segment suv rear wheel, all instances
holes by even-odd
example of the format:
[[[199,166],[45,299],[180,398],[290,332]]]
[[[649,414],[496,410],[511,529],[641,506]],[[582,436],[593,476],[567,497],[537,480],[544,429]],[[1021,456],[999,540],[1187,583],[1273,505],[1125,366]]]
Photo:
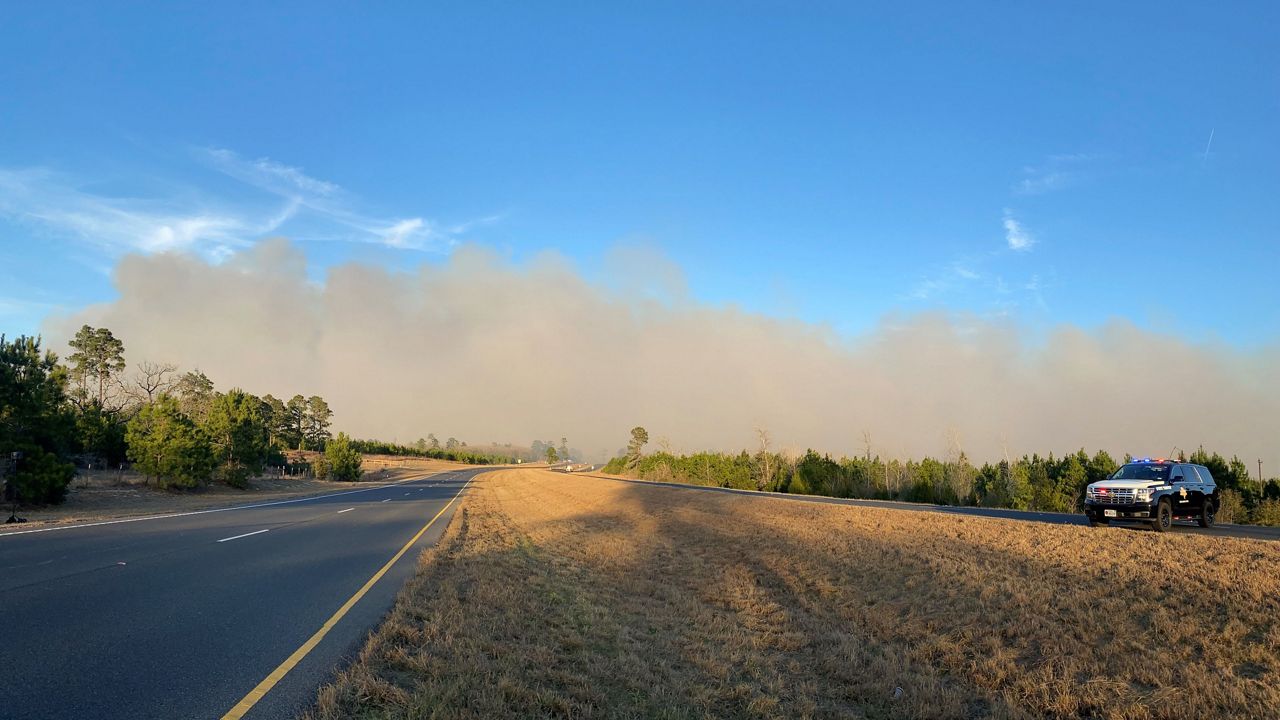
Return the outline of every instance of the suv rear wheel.
[[[1158,504],[1156,519],[1152,524],[1154,529],[1158,532],[1166,532],[1171,528],[1173,516],[1170,502],[1166,499],[1161,499]]]
[[[1203,528],[1210,528],[1214,526],[1216,522],[1216,508],[1211,500],[1206,499],[1203,511],[1198,520],[1199,526]]]

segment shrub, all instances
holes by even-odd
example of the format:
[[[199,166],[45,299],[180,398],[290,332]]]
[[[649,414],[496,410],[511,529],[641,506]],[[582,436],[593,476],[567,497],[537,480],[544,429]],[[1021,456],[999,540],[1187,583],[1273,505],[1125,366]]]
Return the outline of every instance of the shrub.
[[[126,435],[129,457],[148,478],[154,478],[160,488],[192,488],[208,480],[213,471],[215,463],[213,452],[207,437],[193,421],[179,410],[178,400],[165,394],[153,402],[143,406],[127,426]]]
[[[322,455],[315,458],[310,464],[313,475],[318,479],[328,479],[330,472],[330,466],[326,457]]]
[[[339,433],[337,437],[328,443],[324,452],[325,474],[336,480],[343,481],[357,481],[362,474],[362,456],[351,444],[350,438],[343,433]],[[322,477],[318,471],[316,477]]]
[[[75,471],[73,463],[61,461],[56,454],[43,451],[36,445],[21,446],[22,458],[18,463],[18,468],[12,479],[19,502],[34,504],[54,504],[62,502]]]
[[[0,473],[8,472],[11,453],[23,453],[11,480],[21,502],[41,504],[62,502],[75,468],[66,462],[75,428],[66,395],[66,370],[58,365],[56,355],[50,352],[41,352],[39,339],[20,336],[11,343],[0,333]]]
[[[1239,493],[1233,490],[1222,490],[1220,494],[1220,505],[1218,509],[1216,518],[1218,522],[1233,523],[1248,522],[1248,513]]]
[[[1252,515],[1252,521],[1256,524],[1270,526],[1280,526],[1280,500],[1270,499],[1261,502],[1255,509]]]

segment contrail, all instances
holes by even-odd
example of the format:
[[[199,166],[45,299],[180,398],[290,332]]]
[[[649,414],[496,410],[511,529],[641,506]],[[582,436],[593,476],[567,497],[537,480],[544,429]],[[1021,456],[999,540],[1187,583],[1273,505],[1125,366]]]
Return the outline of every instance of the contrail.
[[[1214,129],[1211,127],[1211,131],[1202,160],[1202,162],[1207,161],[1213,138],[1214,134]]]

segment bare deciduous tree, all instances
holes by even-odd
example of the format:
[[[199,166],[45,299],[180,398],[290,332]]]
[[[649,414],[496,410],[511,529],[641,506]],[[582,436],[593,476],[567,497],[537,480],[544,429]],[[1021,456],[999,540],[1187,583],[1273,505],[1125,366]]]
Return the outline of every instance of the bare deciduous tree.
[[[762,469],[761,476],[757,481],[757,490],[763,490],[766,488],[773,477],[774,470],[772,466],[772,456],[770,453],[770,435],[767,429],[757,427],[755,430],[759,440],[760,445],[761,469]]]
[[[152,403],[156,397],[173,389],[177,382],[176,373],[178,369],[176,364],[168,363],[154,363],[147,360],[138,364],[136,372],[124,390],[139,403]]]

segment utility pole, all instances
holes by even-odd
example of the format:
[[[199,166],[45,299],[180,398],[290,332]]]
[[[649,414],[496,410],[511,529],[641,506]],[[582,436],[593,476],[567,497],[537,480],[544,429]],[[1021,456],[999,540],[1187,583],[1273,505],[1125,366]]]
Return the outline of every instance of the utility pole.
[[[1258,471],[1258,475],[1260,486],[1264,484],[1262,472],[1262,460],[1259,458],[1257,461]]]

